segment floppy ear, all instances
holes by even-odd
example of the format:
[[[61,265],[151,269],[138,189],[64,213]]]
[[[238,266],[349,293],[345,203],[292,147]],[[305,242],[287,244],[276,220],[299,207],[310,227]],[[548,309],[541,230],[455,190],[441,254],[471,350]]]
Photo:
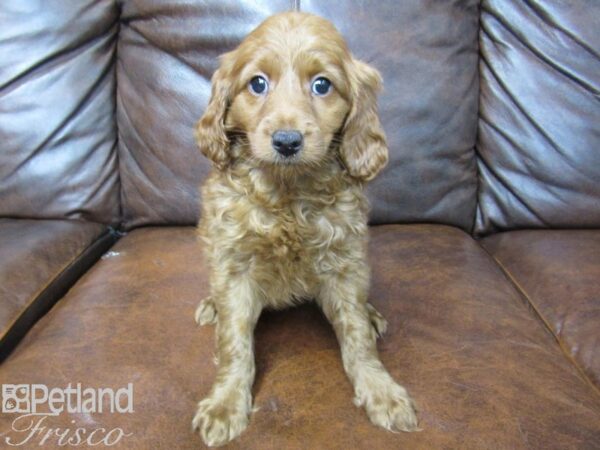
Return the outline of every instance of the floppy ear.
[[[352,58],[347,71],[349,79],[351,99],[351,108],[342,131],[340,154],[343,163],[351,176],[366,181],[373,179],[386,164],[388,160],[388,151],[385,134],[379,120],[377,108],[377,94],[381,88],[382,80],[378,71],[364,63]]]
[[[228,165],[230,157],[229,150],[230,143],[225,130],[225,119],[230,100],[231,84],[228,67],[225,54],[219,68],[212,77],[211,97],[204,113],[196,125],[195,136],[197,144],[202,153],[214,163],[216,167],[222,170]]]

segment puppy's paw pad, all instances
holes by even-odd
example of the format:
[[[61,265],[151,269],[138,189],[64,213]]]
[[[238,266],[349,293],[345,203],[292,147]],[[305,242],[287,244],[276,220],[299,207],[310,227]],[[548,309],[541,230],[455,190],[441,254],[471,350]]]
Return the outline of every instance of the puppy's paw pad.
[[[215,403],[210,397],[199,403],[198,409],[192,423],[193,430],[199,433],[206,445],[210,447],[215,447],[224,445],[239,436],[248,424],[248,413],[240,408],[230,407],[223,404]]]
[[[372,423],[394,432],[399,431],[404,431],[408,432],[415,431],[419,431],[418,422],[413,402],[403,388],[395,391],[393,395],[385,397],[375,397],[366,404],[367,413]]]
[[[196,310],[194,315],[196,323],[201,326],[205,325],[216,324],[217,320],[217,312],[213,301],[211,297],[207,297],[201,301]]]
[[[387,320],[369,303],[366,304],[369,315],[369,319],[376,333],[379,337],[383,336],[387,329]]]

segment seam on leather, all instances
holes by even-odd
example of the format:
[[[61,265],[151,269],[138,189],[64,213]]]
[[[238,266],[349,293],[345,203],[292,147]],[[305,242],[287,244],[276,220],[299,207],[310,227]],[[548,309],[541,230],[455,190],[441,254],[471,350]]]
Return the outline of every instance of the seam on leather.
[[[482,18],[482,7],[481,2],[478,3],[477,28],[477,92],[477,116],[475,139],[473,147],[474,157],[474,168],[476,185],[475,190],[475,209],[470,231],[470,235],[477,235],[477,231],[478,216],[480,209],[480,203],[481,181],[479,166],[479,152],[478,147],[480,131],[479,123],[481,115],[480,115],[482,100],[481,79],[482,81],[481,66],[481,61],[482,57],[481,46]]]
[[[120,235],[115,233],[115,230],[109,227],[88,245],[72,259],[61,268],[57,275],[48,281],[33,294],[31,295],[31,299],[15,318],[4,329],[0,334],[0,364],[14,349],[14,347],[9,349],[7,354],[2,358],[3,349],[1,348],[5,345],[11,345],[4,341],[27,310],[33,307],[45,293],[51,289],[55,283],[59,283],[64,276],[70,271],[72,267],[85,257],[86,252],[93,250],[94,246],[102,244],[104,240],[111,241],[109,248],[120,238]],[[67,291],[96,263],[91,265],[87,269],[68,286]],[[36,319],[22,337],[29,332],[36,322],[44,316],[47,312]],[[63,298],[66,293],[54,301],[50,307],[51,307]],[[14,344],[16,346],[21,339]]]
[[[115,135],[114,148],[116,163],[116,170],[118,190],[118,216],[114,224],[111,222],[117,230],[122,230],[124,218],[123,197],[123,187],[121,170],[120,141],[119,122],[117,113],[119,96],[119,81],[118,76],[119,46],[121,38],[123,7],[122,1],[120,0],[115,4],[118,10],[116,21],[116,25],[117,29],[115,35],[114,50],[112,64],[113,64],[114,88],[113,96],[114,104],[114,115],[113,113]]]
[[[524,300],[528,304],[535,314],[555,339],[564,355],[577,370],[582,377],[592,388],[600,396],[600,386],[598,386],[591,380],[586,372],[574,358],[570,351],[566,347],[562,340],[554,331],[551,326],[542,314],[539,309],[517,280],[513,277],[509,270],[502,264],[502,262],[489,252],[487,248],[480,243],[478,243],[485,252],[502,271],[509,282],[513,285]]]
[[[78,258],[96,242],[103,238],[108,233],[105,231],[70,260],[63,265],[57,272],[57,274],[41,286],[38,290],[31,294],[31,300],[21,309],[21,313],[16,316],[5,328],[5,329],[0,336],[0,341],[12,329],[21,316],[23,311],[29,309],[44,292],[53,284],[55,280],[59,279]]]

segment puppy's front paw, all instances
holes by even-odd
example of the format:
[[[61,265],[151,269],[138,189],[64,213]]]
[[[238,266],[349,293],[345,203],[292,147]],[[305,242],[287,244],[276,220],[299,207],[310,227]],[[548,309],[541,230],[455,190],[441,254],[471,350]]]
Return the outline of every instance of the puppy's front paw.
[[[196,310],[194,315],[196,323],[201,326],[206,325],[212,324],[216,324],[217,320],[217,312],[213,301],[210,296],[201,301]]]
[[[193,430],[199,432],[205,444],[210,447],[214,447],[224,445],[241,434],[248,424],[250,408],[244,401],[232,402],[219,402],[210,397],[207,397],[199,403],[196,414],[192,422]]]
[[[419,431],[415,408],[412,400],[404,388],[394,382],[393,385],[382,391],[370,393],[361,399],[357,398],[356,400],[358,404],[364,404],[367,413],[371,422],[393,432],[398,431]]]

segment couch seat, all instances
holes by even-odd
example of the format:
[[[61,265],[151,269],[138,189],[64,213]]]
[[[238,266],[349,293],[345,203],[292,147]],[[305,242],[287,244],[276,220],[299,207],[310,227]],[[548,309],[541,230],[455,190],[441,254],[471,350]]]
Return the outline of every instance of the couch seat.
[[[379,343],[382,360],[394,377],[407,387],[418,405],[422,432],[393,434],[372,426],[363,410],[353,407],[351,387],[344,374],[334,333],[317,308],[311,305],[263,314],[256,333],[257,378],[254,389],[256,411],[247,430],[227,448],[254,449],[310,448],[524,449],[529,448],[596,448],[600,440],[600,396],[565,355],[553,337],[491,257],[471,237],[456,228],[434,225],[386,225],[371,228],[370,252],[373,274],[371,301],[389,321],[388,333]],[[134,386],[134,413],[70,414],[65,412],[47,419],[46,427],[122,428],[127,434],[116,448],[139,449],[202,449],[201,439],[190,431],[196,403],[208,393],[215,374],[213,327],[198,328],[193,319],[195,306],[208,292],[206,268],[192,227],[158,227],[134,229],[113,247],[28,334],[0,369],[2,383],[43,383],[50,387],[79,383],[90,388]],[[0,433],[11,437],[12,414],[1,414]]]
[[[482,240],[482,244],[496,259],[554,335],[567,354],[573,358],[574,362],[599,389],[600,386],[600,230],[525,230],[498,234]]]
[[[38,318],[50,308],[52,304],[62,297],[68,288],[114,240],[112,235],[105,225],[89,222],[62,220],[46,220],[0,219],[0,362]]]

